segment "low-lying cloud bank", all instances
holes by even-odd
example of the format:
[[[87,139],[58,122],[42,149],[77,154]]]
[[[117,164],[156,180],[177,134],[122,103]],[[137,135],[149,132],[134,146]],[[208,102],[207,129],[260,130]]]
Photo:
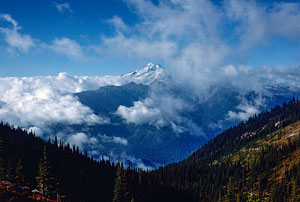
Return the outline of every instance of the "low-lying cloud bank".
[[[108,84],[120,85],[123,82],[117,77],[84,77],[70,76],[65,73],[61,73],[57,76],[39,77],[30,77],[20,78],[12,77],[0,78],[0,103],[0,120],[6,122],[29,129],[34,130],[39,134],[43,133],[39,130],[44,130],[50,124],[54,123],[69,124],[85,124],[89,125],[94,124],[107,124],[110,120],[106,117],[102,117],[93,113],[91,109],[81,104],[73,94],[73,93],[87,90],[95,89]]]
[[[86,90],[94,90],[102,86],[109,85],[120,85],[130,82],[130,77],[107,76],[103,77],[71,76],[61,72],[58,76],[38,77],[28,77],[20,78],[12,77],[0,78],[0,120],[35,131],[37,135],[42,135],[48,124],[58,123],[70,125],[77,124],[84,124],[88,125],[99,124],[108,124],[110,121],[108,117],[102,117],[96,114],[89,108],[81,104],[72,94]],[[213,88],[218,86],[227,87],[239,91],[239,96],[235,99],[240,99],[241,104],[237,108],[238,112],[228,111],[228,119],[245,120],[259,111],[259,107],[264,105],[264,96],[272,96],[272,93],[265,87],[280,83],[285,85],[293,91],[300,90],[300,74],[299,67],[265,67],[256,69],[246,66],[236,66],[230,65],[222,68],[221,71],[209,71],[205,76],[211,81],[196,88],[184,82],[183,83],[190,96],[197,96],[197,100],[198,104],[206,100],[210,97],[214,96]],[[183,129],[177,126],[187,121],[184,117],[183,113],[192,111],[194,106],[184,98],[182,98],[170,93],[168,89],[161,85],[156,87],[152,92],[147,99],[134,102],[132,107],[119,106],[118,110],[115,113],[124,119],[126,123],[145,124],[150,124],[158,128],[166,126],[173,126],[175,131],[179,131]],[[258,95],[254,102],[250,103],[243,97],[252,91]],[[210,73],[214,76],[209,77]]]

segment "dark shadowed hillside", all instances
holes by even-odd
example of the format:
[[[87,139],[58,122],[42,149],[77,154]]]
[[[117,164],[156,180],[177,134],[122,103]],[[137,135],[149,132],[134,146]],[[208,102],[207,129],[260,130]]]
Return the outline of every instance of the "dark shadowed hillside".
[[[19,128],[14,128],[5,124],[0,124],[0,201],[57,201],[96,201],[112,201],[116,190],[115,185],[118,178],[118,169],[122,176],[122,184],[125,184],[124,189],[128,198],[135,198],[142,201],[159,201],[160,198],[164,201],[173,201],[179,199],[183,201],[184,195],[176,191],[175,189],[168,186],[157,184],[153,184],[147,172],[129,169],[125,169],[121,164],[114,165],[110,161],[102,160],[99,162],[90,158],[85,154],[81,154],[78,149],[65,144],[56,140],[46,142],[40,138],[36,137],[32,133],[28,133]],[[38,191],[33,194],[33,190]]]
[[[137,84],[132,82],[122,86],[108,86],[102,87],[97,90],[91,91],[85,91],[75,94],[79,99],[81,103],[88,106],[97,114],[103,114],[107,115],[111,112],[115,112],[121,104],[122,105],[128,107],[132,106],[134,101],[137,101],[146,98],[149,91],[149,86],[141,84]]]
[[[247,121],[229,129],[217,136],[191,155],[191,156],[182,162],[171,164],[153,171],[152,175],[157,181],[171,185],[179,190],[183,190],[187,192],[196,199],[202,201],[245,201],[250,197],[264,201],[299,201],[300,175],[299,147],[300,141],[299,133],[300,125],[300,101],[293,100],[287,104],[273,108],[270,112],[265,112],[251,118]]]

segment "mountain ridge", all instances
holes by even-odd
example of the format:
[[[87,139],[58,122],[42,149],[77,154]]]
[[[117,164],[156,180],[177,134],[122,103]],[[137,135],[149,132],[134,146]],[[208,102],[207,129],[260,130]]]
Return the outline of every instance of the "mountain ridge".
[[[128,141],[127,147],[123,151],[132,156],[143,161],[147,166],[163,165],[178,160],[182,160],[194,150],[219,133],[240,121],[239,119],[252,115],[262,110],[269,109],[276,105],[292,98],[294,92],[282,94],[277,87],[273,88],[274,92],[274,96],[268,96],[260,98],[255,92],[251,92],[245,95],[244,99],[239,100],[240,95],[238,91],[229,87],[223,86],[218,86],[211,90],[211,94],[206,100],[202,100],[187,89],[184,85],[180,85],[163,78],[159,80],[151,80],[151,84],[138,83],[134,84],[131,82],[124,85],[100,87],[99,89],[90,91],[85,91],[75,94],[81,103],[90,108],[97,114],[102,114],[111,120],[112,126],[91,127],[90,132],[94,134],[100,134],[113,137],[118,136],[124,138]],[[140,123],[127,121],[127,119],[144,110],[147,112],[153,110],[158,113],[163,114],[167,107],[172,106],[172,102],[159,106],[165,96],[167,101],[175,101],[175,107],[179,100],[180,105],[189,107],[184,110],[171,114],[171,118],[178,116],[184,121],[177,123],[173,122],[163,127],[154,126],[147,122]],[[150,63],[139,71],[142,73],[128,74],[127,77],[146,74],[156,72],[161,66]],[[266,103],[260,107],[256,106],[256,99],[262,100]],[[119,106],[123,109],[126,116],[120,116]],[[174,132],[173,126],[177,129],[185,132],[179,133]],[[110,145],[109,147],[118,148],[115,150],[120,151],[120,146]],[[162,147],[164,148],[165,154],[158,154]],[[177,151],[175,156],[171,156],[172,151]],[[140,120],[146,114],[140,113]],[[128,85],[132,86],[131,90],[127,89]],[[246,111],[248,108],[255,112],[251,112]],[[228,117],[230,112],[233,117]],[[109,93],[109,89],[114,92]],[[118,95],[113,93],[118,91]],[[104,150],[105,155],[109,155]],[[155,158],[160,155],[160,159]],[[104,131],[100,128],[106,128]]]
[[[294,156],[300,152],[299,146],[300,140],[299,134],[300,122],[300,103],[297,99],[279,106],[275,107],[268,112],[261,113],[253,117],[248,120],[228,129],[211,140],[183,161],[165,166],[155,170],[153,175],[160,180],[175,187],[179,190],[183,190],[190,191],[195,198],[201,201],[246,201],[250,194],[257,199],[268,201],[287,201],[288,198],[292,200],[291,191],[292,187],[288,180],[293,180],[297,187],[295,191],[296,196],[299,197],[300,174],[295,173],[295,169],[300,168],[300,161],[289,156]],[[176,173],[179,177],[173,178],[162,173]],[[282,138],[286,141],[277,142]],[[275,141],[270,145],[268,141]]]

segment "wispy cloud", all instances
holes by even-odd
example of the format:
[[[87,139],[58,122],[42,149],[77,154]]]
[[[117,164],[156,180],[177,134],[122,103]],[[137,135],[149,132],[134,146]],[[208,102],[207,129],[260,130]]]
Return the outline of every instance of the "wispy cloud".
[[[74,40],[70,39],[66,37],[59,38],[55,38],[50,44],[48,44],[39,40],[34,40],[30,35],[26,34],[22,34],[19,32],[23,29],[19,25],[17,21],[8,14],[0,14],[0,20],[6,21],[12,25],[11,27],[8,26],[4,27],[0,27],[0,34],[2,34],[5,42],[8,44],[7,48],[9,52],[14,52],[16,49],[20,52],[27,52],[34,47],[39,48],[37,49],[48,51],[52,51],[60,55],[63,55],[67,57],[72,60],[81,61],[87,59],[95,61],[94,57],[88,56],[87,47],[81,45]]]
[[[8,14],[0,14],[0,20],[6,21],[12,25],[11,27],[0,27],[0,32],[4,37],[4,39],[8,46],[8,51],[12,52],[16,49],[21,52],[28,52],[31,48],[36,47],[47,51],[51,50],[60,55],[64,55],[73,60],[82,60],[88,58],[85,49],[85,47],[80,45],[79,43],[74,40],[65,37],[59,38],[55,38],[49,45],[36,39],[36,44],[30,35],[19,33],[23,29],[19,25],[17,21]],[[88,59],[92,59],[91,57]]]
[[[115,17],[110,21],[115,28],[117,34],[113,37],[104,37],[103,41],[107,48],[112,51],[119,50],[117,54],[123,54],[127,56],[136,56],[144,58],[163,61],[167,63],[173,60],[177,62],[182,61],[188,66],[190,62],[196,65],[209,65],[218,63],[226,54],[227,50],[226,44],[221,41],[219,37],[220,27],[222,27],[221,14],[219,10],[209,1],[173,1],[168,3],[164,1],[160,1],[158,5],[154,5],[150,1],[140,0],[142,1],[128,0],[126,2],[132,11],[138,15],[140,19],[139,23],[129,26],[120,19]],[[168,64],[173,64],[174,62]]]
[[[73,11],[70,6],[69,3],[61,3],[53,2],[53,4],[57,10],[61,13],[63,12],[67,12],[72,13]]]
[[[55,52],[66,56],[74,60],[80,60],[85,58],[84,48],[79,44],[75,41],[68,38],[56,38],[49,47]]]
[[[300,40],[300,27],[298,21],[300,21],[300,3],[277,2],[271,3],[263,3],[259,1],[231,0],[217,4],[209,0],[167,1],[159,0],[157,4],[147,0],[124,0],[130,10],[138,16],[139,20],[134,24],[128,24],[120,17],[114,16],[109,22],[114,27],[115,36],[102,36],[103,52],[122,58],[147,59],[165,64],[169,68],[173,78],[187,89],[198,96],[200,102],[204,101],[214,95],[211,91],[216,86],[231,86],[243,96],[252,91],[258,94],[257,100],[268,93],[264,88],[265,83],[286,82],[294,86],[299,86],[299,79],[291,74],[285,75],[290,71],[294,71],[298,75],[297,67],[293,68],[283,67],[252,67],[244,65],[232,65],[240,62],[242,58],[248,56],[249,51],[258,47],[271,46],[275,39],[282,39],[286,41]],[[135,103],[132,107],[120,106],[117,113],[128,122],[142,124],[147,121],[152,124],[156,122],[165,124],[160,106],[153,104],[155,100],[160,100],[163,95],[168,95],[168,89],[163,93],[159,93],[151,97],[152,105],[147,100]],[[256,113],[263,104],[263,102],[243,104],[238,108],[239,114],[231,114],[231,118],[236,118],[243,120]]]
[[[134,157],[134,156],[126,154],[125,152],[120,153],[122,154],[117,154],[112,151],[107,155],[110,157],[106,157],[109,159],[114,162],[123,162],[125,166],[131,166],[127,164],[130,163],[136,168],[139,168],[145,170],[153,170],[154,168],[150,166],[145,165],[145,163],[140,159]]]
[[[20,27],[18,27],[18,25],[17,21],[12,18],[9,14],[0,14],[0,18],[4,20],[6,20],[6,21],[11,23],[15,29],[20,29]]]
[[[15,49],[20,50],[18,51],[26,52],[32,47],[35,45],[33,40],[30,35],[22,34],[20,32],[21,28],[22,27],[18,26],[18,22],[12,18],[9,14],[0,14],[0,19],[8,22],[11,23],[12,27],[13,28],[4,27],[0,27],[0,32],[4,37],[5,42],[8,44],[10,52],[11,51],[13,51]]]
[[[129,144],[128,143],[127,139],[123,138],[124,137],[112,136],[102,135],[98,135],[100,138],[102,142],[107,143],[111,143],[120,144],[125,146]]]
[[[300,3],[290,3],[286,2],[276,3],[264,3],[257,1],[234,0],[224,1],[217,5],[209,0],[169,1],[160,0],[155,4],[147,0],[126,0],[129,9],[139,17],[137,23],[128,25],[121,17],[114,16],[109,22],[115,28],[115,36],[102,36],[103,48],[103,52],[120,57],[131,58],[147,59],[165,64],[177,72],[179,79],[192,80],[204,81],[207,74],[219,69],[230,60],[233,63],[240,62],[242,58],[248,56],[248,51],[259,46],[271,46],[276,37],[286,40],[300,40],[300,27],[298,22],[300,19]]]

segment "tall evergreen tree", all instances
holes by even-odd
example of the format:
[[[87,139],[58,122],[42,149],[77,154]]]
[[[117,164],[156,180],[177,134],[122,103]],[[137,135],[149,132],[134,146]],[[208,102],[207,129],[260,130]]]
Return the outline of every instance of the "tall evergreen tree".
[[[218,202],[222,202],[222,195],[221,190],[219,193]]]
[[[228,202],[235,202],[234,186],[232,180],[231,176],[229,179],[229,181],[227,187],[227,192],[225,196],[225,201]]]
[[[24,182],[25,178],[24,180],[23,170],[22,159],[20,158],[17,164],[15,176],[15,183],[20,186],[24,185]]]
[[[129,194],[127,190],[127,184],[126,173],[124,169],[123,164],[118,163],[117,166],[116,181],[115,179],[114,193],[113,202],[128,202],[130,201],[129,196]]]
[[[272,202],[276,202],[276,198],[275,195],[276,191],[276,187],[275,186],[277,185],[273,184],[271,187],[270,196],[270,200],[268,201]]]
[[[13,181],[14,180],[13,177],[13,169],[12,160],[10,157],[9,159],[6,170],[6,174],[5,179],[9,181]]]
[[[291,201],[296,202],[298,202],[299,201],[297,191],[297,185],[295,180],[292,180],[291,184],[292,188],[291,193]]]
[[[49,182],[50,181],[49,174],[49,166],[50,168],[47,158],[47,154],[46,145],[45,143],[43,152],[43,156],[39,162],[38,175],[36,178],[37,184],[37,188],[40,192],[46,196],[48,195],[51,188]]]
[[[4,154],[3,141],[3,137],[1,132],[0,134],[0,180],[4,180],[5,178],[5,169],[4,160],[3,157],[4,159]]]

